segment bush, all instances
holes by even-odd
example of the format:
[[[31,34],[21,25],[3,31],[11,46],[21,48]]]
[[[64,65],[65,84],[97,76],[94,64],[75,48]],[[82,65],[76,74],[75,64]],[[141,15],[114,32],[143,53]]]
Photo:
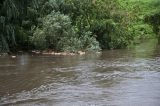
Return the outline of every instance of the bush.
[[[133,25],[133,26],[129,28],[129,30],[132,34],[134,37],[134,41],[137,43],[141,41],[142,40],[151,39],[149,38],[154,38],[155,36],[154,32],[153,31],[153,27],[151,25],[145,24],[144,23],[142,24]]]
[[[75,52],[81,50],[100,50],[99,45],[99,44],[94,37],[90,37],[91,33],[89,32],[82,33],[81,37],[79,37],[77,28],[72,26],[70,18],[68,16],[58,13],[60,12],[55,12],[53,11],[52,13],[43,18],[42,22],[42,26],[37,27],[32,38],[31,37],[31,42],[34,44],[36,49],[42,49],[40,50],[47,49],[53,49],[57,51],[62,51]]]
[[[130,33],[120,24],[115,22],[114,20],[110,19],[105,19],[107,20],[102,20],[94,23],[92,28],[93,32],[97,35],[97,40],[99,41],[100,45],[102,48],[103,49],[116,49],[128,47],[126,46],[129,44],[130,40],[132,40],[130,36]]]

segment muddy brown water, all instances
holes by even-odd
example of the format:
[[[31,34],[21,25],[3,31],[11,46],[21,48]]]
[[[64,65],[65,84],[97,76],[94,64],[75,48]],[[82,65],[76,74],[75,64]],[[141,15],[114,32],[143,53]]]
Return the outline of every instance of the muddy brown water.
[[[105,51],[100,54],[89,54],[82,56],[53,56],[31,55],[27,54],[19,55],[14,59],[9,56],[0,56],[0,106],[66,106],[160,106],[160,46],[146,43],[145,43],[139,46],[138,46],[133,49],[129,50],[125,49],[121,50],[117,50]]]

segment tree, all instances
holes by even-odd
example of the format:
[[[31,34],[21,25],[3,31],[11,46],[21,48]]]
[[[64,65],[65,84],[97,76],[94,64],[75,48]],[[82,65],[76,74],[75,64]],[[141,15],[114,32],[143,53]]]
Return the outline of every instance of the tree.
[[[22,21],[26,18],[27,10],[28,6],[32,5],[36,6],[36,5],[38,2],[38,0],[1,0],[0,5],[0,52],[8,52],[11,50],[9,49],[14,50],[16,45],[16,37],[15,32],[16,26],[20,26],[22,25]]]

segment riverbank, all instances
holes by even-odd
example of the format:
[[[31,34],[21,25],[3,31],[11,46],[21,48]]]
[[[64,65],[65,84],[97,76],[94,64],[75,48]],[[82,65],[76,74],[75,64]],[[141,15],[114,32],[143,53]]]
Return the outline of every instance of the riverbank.
[[[31,53],[35,54],[48,55],[60,55],[64,56],[71,55],[84,55],[87,53],[83,51],[73,52],[56,52],[52,50],[41,51],[37,50],[32,50]]]
[[[80,51],[74,52],[56,52],[52,50],[46,50],[42,51],[38,50],[32,50],[30,51],[19,51],[15,53],[0,53],[0,56],[10,56],[14,58],[16,57],[16,55],[28,53],[32,55],[50,55],[53,56],[51,55],[60,56],[70,56],[81,55],[85,55],[91,52]],[[102,52],[100,51],[98,52],[92,52],[95,54],[99,54]]]

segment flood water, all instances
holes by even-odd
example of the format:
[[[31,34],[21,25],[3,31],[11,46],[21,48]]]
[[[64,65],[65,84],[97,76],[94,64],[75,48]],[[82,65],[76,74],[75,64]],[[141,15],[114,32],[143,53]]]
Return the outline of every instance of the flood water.
[[[0,56],[0,105],[5,106],[160,106],[160,46],[151,43],[144,43],[130,50],[125,49],[121,50],[115,50],[105,51],[100,54],[89,54],[82,56],[59,56],[31,55],[27,54],[19,55],[14,59],[9,56]]]

